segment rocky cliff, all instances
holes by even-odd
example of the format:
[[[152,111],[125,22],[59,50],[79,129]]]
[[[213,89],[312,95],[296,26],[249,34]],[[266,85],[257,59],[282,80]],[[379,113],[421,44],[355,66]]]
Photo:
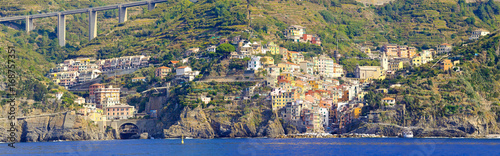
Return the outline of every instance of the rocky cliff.
[[[407,127],[413,131],[415,137],[485,137],[491,134],[498,134],[499,131],[498,126],[494,118],[487,118],[489,117],[482,118],[475,116],[453,116],[449,117],[443,117],[435,118],[431,117],[414,119],[410,122],[411,126]],[[403,131],[403,127],[395,124],[385,123],[366,123],[359,121],[355,121],[348,129],[348,133],[354,133],[375,134],[387,136],[396,136]],[[400,117],[394,115],[389,118],[395,119]]]
[[[18,120],[16,126],[17,130],[16,135],[16,140],[23,142],[39,142],[57,140],[71,141],[80,140],[99,140],[114,139],[112,134],[107,134],[100,132],[96,126],[90,123],[82,118],[78,116],[74,113],[69,112],[67,113],[50,116],[45,116],[22,119]],[[5,128],[10,127],[7,125],[11,122],[7,120],[1,120],[0,125],[0,142],[7,142],[7,132]]]
[[[186,137],[201,138],[237,137],[275,137],[282,134],[285,134],[285,130],[282,123],[271,110],[265,110],[255,109],[243,111],[214,111],[214,109],[203,109],[199,107],[192,109],[184,107],[180,115],[180,120],[173,125],[164,129],[165,138],[170,138],[181,137],[182,134]],[[290,127],[288,131],[294,131]]]

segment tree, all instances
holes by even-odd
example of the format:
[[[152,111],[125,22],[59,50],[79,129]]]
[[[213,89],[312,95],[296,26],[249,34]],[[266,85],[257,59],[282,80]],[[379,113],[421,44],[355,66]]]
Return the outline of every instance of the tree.
[[[216,53],[220,56],[223,56],[224,57],[228,55],[232,52],[235,51],[235,47],[233,45],[226,43],[222,43],[224,44],[220,44],[216,49]]]

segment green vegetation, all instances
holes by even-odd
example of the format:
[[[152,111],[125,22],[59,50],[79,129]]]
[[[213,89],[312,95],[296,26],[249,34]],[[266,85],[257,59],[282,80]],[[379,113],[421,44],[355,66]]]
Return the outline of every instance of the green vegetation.
[[[216,49],[216,53],[218,54],[218,56],[228,57],[226,56],[230,55],[230,53],[235,51],[235,47],[233,45],[226,43],[222,43],[224,44],[220,44]]]
[[[47,108],[63,108],[72,103],[67,98],[63,105],[49,106],[46,100],[52,89],[63,90],[44,77],[48,70],[65,59],[83,56],[106,58],[142,54],[153,56],[150,63],[166,65],[169,61],[183,59],[185,49],[195,47],[203,48],[209,45],[217,45],[221,39],[239,35],[246,40],[253,41],[274,42],[292,51],[301,51],[308,52],[304,57],[309,58],[322,54],[333,56],[333,51],[338,50],[344,57],[337,59],[338,63],[344,65],[346,71],[352,75],[355,65],[379,65],[378,61],[357,59],[352,57],[367,57],[357,49],[360,45],[374,47],[387,43],[395,43],[414,46],[420,49],[432,48],[443,42],[458,43],[467,38],[475,28],[484,28],[491,31],[498,28],[499,7],[496,2],[490,1],[483,3],[466,3],[462,0],[455,2],[443,2],[424,0],[400,0],[381,6],[365,6],[352,0],[296,1],[277,1],[203,0],[193,3],[187,0],[172,0],[167,3],[159,4],[155,10],[148,11],[146,7],[131,8],[128,22],[117,24],[116,17],[116,10],[103,12],[99,17],[98,37],[88,42],[87,14],[72,15],[71,20],[67,19],[67,45],[59,48],[53,19],[48,18],[37,20],[36,29],[28,34],[21,29],[12,28],[24,28],[24,21],[12,22],[1,26],[0,41],[1,45],[13,45],[19,50],[16,70],[22,78],[19,82],[18,96],[30,98],[45,104]],[[481,39],[472,46],[461,48],[456,52],[466,59],[480,62],[480,65],[465,62],[463,65],[465,74],[454,81],[436,82],[434,78],[449,74],[426,66],[410,69],[411,74],[403,78],[399,77],[378,82],[377,86],[385,86],[396,83],[402,83],[410,86],[404,90],[394,89],[390,92],[409,97],[400,103],[416,104],[411,110],[428,109],[431,99],[442,99],[438,107],[432,108],[439,114],[457,114],[483,107],[475,106],[485,99],[496,102],[500,93],[494,82],[499,81],[496,50],[498,38],[492,39]],[[60,0],[52,1],[36,1],[16,2],[10,1],[0,2],[0,16],[6,16],[32,14],[62,10],[66,10],[124,2],[124,0],[103,1],[99,0],[84,2],[75,0],[65,1]],[[226,61],[215,59],[196,59],[192,57],[187,65],[207,76],[224,76],[227,71],[234,68],[242,71],[245,67],[246,59]],[[162,81],[153,77],[152,68],[119,78],[118,84],[130,89],[145,90],[149,85],[170,80],[172,76]],[[284,31],[291,24],[306,26],[308,34],[315,34],[321,38],[322,46],[303,43],[285,42]],[[202,53],[202,56],[227,56],[228,52],[234,51],[234,45],[223,44],[217,48],[217,55]],[[143,76],[148,78],[148,82],[131,83],[132,76]],[[459,101],[465,105],[457,108],[446,107],[456,105],[456,94],[467,98]],[[272,56],[277,64],[281,61],[281,55]],[[438,93],[439,89],[449,93]],[[373,95],[375,100],[381,95]],[[109,79],[104,81],[111,84]],[[5,61],[3,56],[0,61]]]

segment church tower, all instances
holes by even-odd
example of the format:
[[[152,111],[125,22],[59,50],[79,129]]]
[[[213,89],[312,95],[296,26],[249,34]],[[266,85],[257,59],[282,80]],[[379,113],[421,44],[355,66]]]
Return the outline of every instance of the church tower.
[[[381,64],[383,71],[385,71],[389,70],[389,66],[388,59],[386,56],[385,52],[381,52],[383,53],[381,60]]]

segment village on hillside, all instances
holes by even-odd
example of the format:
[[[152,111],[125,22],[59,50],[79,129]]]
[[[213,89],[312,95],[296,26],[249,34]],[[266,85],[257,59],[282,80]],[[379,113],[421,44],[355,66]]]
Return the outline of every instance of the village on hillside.
[[[453,67],[461,61],[457,59],[451,60],[446,57],[453,49],[452,45],[445,43],[441,44],[434,49],[426,49],[419,51],[414,47],[407,45],[385,44],[380,47],[360,47],[359,50],[367,55],[370,59],[379,61],[380,66],[356,66],[353,76],[347,77],[344,67],[328,55],[318,55],[314,57],[306,57],[307,52],[291,51],[272,42],[263,45],[258,41],[249,42],[237,36],[231,39],[221,39],[220,44],[231,44],[235,46],[235,51],[231,52],[227,58],[232,59],[244,59],[248,62],[244,72],[254,74],[255,80],[261,80],[255,85],[242,91],[241,95],[224,95],[224,100],[234,102],[248,100],[257,95],[265,98],[274,112],[282,119],[298,128],[317,133],[332,132],[337,132],[341,133],[345,126],[355,120],[377,121],[377,112],[367,112],[363,109],[367,104],[363,99],[367,92],[363,89],[375,80],[382,80],[388,77],[398,76],[396,72],[402,70],[409,66],[416,67],[429,63],[435,63],[437,68],[445,71],[452,70],[459,72],[459,68]],[[90,82],[106,73],[112,73],[116,70],[133,69],[154,66],[154,77],[161,79],[174,76],[175,83],[203,81],[202,73],[186,65],[188,61],[187,57],[178,61],[171,61],[165,66],[149,64],[150,56],[138,55],[100,60],[89,58],[79,58],[66,60],[52,69],[48,75],[57,85],[68,87],[73,87]],[[79,97],[75,102],[83,106],[78,113],[93,121],[117,120],[149,116],[155,118],[162,107],[147,110],[143,112],[137,112],[137,108],[121,102],[121,95],[123,91],[120,87],[95,82],[88,86],[88,98]],[[290,41],[317,45],[321,45],[321,39],[315,35],[307,34],[304,27],[292,24],[284,33]],[[201,58],[200,51],[216,52],[219,45],[211,45],[201,50],[197,47],[190,48],[185,51],[185,56]],[[396,107],[397,103],[394,96],[387,94],[389,88],[382,88],[378,90],[386,95],[381,101],[387,108]],[[476,39],[489,33],[484,30],[473,31],[470,40]],[[200,94],[197,98],[206,104],[210,103],[215,97]],[[265,94],[254,92],[258,87],[271,87],[270,91]],[[149,81],[150,77],[134,77],[131,82],[144,82]],[[56,93],[56,99],[61,99],[62,93]]]

